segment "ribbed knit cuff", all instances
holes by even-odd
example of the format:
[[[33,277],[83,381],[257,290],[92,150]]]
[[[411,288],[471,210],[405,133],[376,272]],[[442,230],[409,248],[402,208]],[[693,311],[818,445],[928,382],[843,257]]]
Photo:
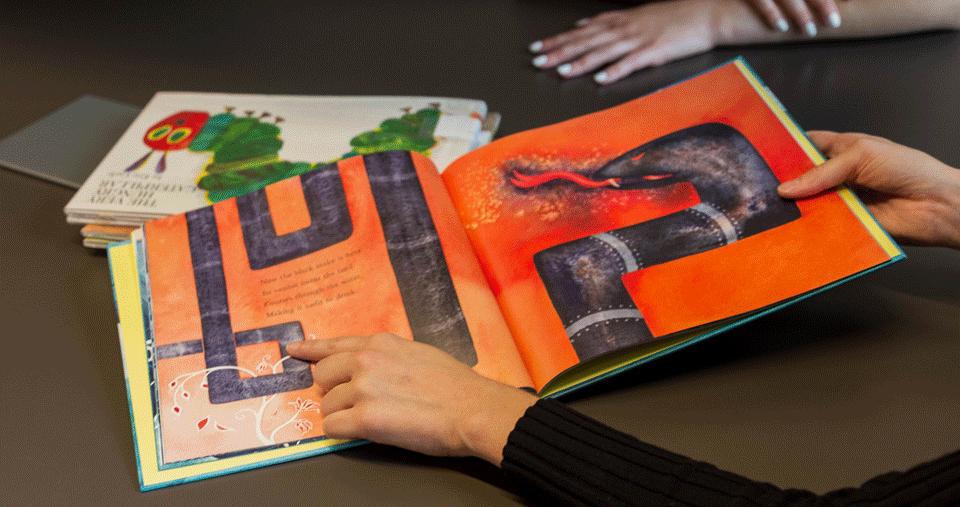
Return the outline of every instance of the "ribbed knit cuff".
[[[528,409],[509,436],[504,451],[503,470],[513,479],[554,502],[575,505],[609,505],[732,504],[784,500],[783,491],[771,485],[755,482],[642,442],[633,437],[612,429],[553,400],[542,399]]]
[[[846,488],[818,496],[809,491],[797,489],[782,490],[770,484],[757,482],[642,442],[633,437],[617,431],[551,400],[540,400],[528,409],[509,436],[503,454],[502,469],[530,495],[537,495],[553,504],[580,505],[916,505],[960,505],[960,450],[917,466],[905,472],[891,472],[868,481],[858,488]]]

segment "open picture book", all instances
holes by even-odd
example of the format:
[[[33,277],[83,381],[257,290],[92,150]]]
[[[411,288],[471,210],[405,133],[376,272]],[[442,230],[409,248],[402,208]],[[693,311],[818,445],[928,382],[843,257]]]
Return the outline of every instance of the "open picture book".
[[[199,209],[148,222],[130,240],[109,249],[141,488],[147,490],[323,453],[362,443],[324,438],[321,411],[322,394],[314,384],[309,364],[289,357],[284,350],[291,342],[384,332],[435,345],[490,378],[546,396],[556,396],[684,347],[903,257],[901,252],[853,193],[844,187],[799,202],[780,199],[775,187],[823,162],[820,154],[742,59],[738,59],[698,76],[619,106],[500,139],[458,158],[441,175],[429,158],[412,151],[387,151],[348,158]]]

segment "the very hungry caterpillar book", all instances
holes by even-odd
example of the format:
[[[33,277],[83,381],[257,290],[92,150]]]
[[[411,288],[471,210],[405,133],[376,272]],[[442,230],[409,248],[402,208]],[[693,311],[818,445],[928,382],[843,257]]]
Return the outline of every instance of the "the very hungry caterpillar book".
[[[702,339],[902,257],[902,253],[850,191],[843,188],[797,202],[781,200],[775,186],[823,162],[819,154],[741,59],[691,79],[614,108],[504,138],[463,156],[440,175],[428,159],[414,152],[394,151],[349,158],[214,205],[147,223],[131,242],[109,249],[141,486],[149,489],[322,453],[358,443],[324,438],[319,405],[322,401],[307,364],[285,355],[287,343],[385,331],[440,347],[487,377],[554,396]]]
[[[371,96],[296,96],[179,92],[157,92],[65,207],[68,222],[86,224],[82,231],[85,247],[102,248],[120,236],[125,240],[131,230],[150,219],[181,213],[257,190],[273,182],[299,175],[344,158],[391,150],[413,150],[430,157],[441,171],[456,158],[489,141],[499,122],[499,113],[488,113],[486,104],[479,100],[437,97]]]

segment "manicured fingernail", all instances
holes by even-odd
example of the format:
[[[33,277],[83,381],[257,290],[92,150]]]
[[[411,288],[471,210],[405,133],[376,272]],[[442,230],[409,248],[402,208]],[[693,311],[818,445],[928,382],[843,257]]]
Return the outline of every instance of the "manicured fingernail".
[[[608,77],[607,73],[605,71],[601,71],[596,73],[593,77],[595,81],[596,82],[600,84],[604,83],[607,81]]]
[[[815,23],[811,22],[807,22],[804,26],[804,31],[808,37],[815,37],[817,34],[817,29]]]
[[[532,60],[532,64],[537,67],[542,67],[547,64],[548,59],[547,55],[539,55]]]
[[[829,26],[833,28],[837,28],[841,26],[841,18],[838,12],[831,12],[828,16],[828,22]]]
[[[781,32],[787,32],[789,29],[789,24],[785,19],[781,18],[776,21],[776,28]]]
[[[591,19],[587,18],[583,18],[581,19],[580,19],[575,22],[575,26],[580,27],[585,25],[589,23]]]
[[[570,74],[572,70],[572,65],[568,63],[567,64],[563,64],[558,67],[557,70],[558,73],[563,76],[566,76]]]
[[[538,40],[531,43],[528,48],[530,52],[535,53],[539,52],[543,47],[543,42]]]

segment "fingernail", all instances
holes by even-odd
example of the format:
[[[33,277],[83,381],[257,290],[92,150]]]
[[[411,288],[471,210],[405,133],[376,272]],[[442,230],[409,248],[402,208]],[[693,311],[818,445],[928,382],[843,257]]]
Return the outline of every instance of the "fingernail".
[[[565,76],[569,75],[572,71],[572,65],[568,63],[560,65],[557,69],[557,71],[560,75]]]
[[[542,67],[547,64],[548,59],[547,55],[539,55],[532,60],[532,64],[537,67]]]
[[[796,189],[797,185],[795,181],[791,180],[783,183],[778,186],[778,192],[782,194],[783,193],[789,193]]]
[[[785,19],[781,18],[776,21],[776,28],[781,32],[787,32],[789,29],[789,24]]]
[[[811,37],[815,37],[817,34],[817,29],[815,23],[811,22],[807,22],[804,26],[804,30],[807,36]]]
[[[585,25],[589,23],[590,22],[590,18],[583,18],[581,19],[580,19],[575,22],[575,26],[580,27]]]
[[[601,71],[596,73],[593,77],[595,82],[602,84],[606,82],[608,78],[608,76],[606,72],[605,71]]]
[[[303,344],[301,343],[303,342],[295,342],[287,344],[286,348],[287,352],[291,352],[291,353],[295,352],[301,348]]]
[[[833,28],[837,28],[841,26],[841,18],[838,12],[831,12],[828,16],[828,22],[829,26]]]
[[[543,47],[543,42],[538,40],[531,43],[528,48],[530,52],[535,53],[539,52]]]

